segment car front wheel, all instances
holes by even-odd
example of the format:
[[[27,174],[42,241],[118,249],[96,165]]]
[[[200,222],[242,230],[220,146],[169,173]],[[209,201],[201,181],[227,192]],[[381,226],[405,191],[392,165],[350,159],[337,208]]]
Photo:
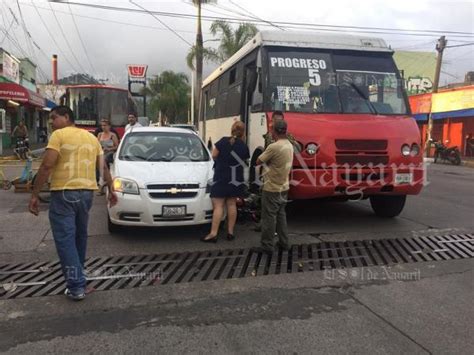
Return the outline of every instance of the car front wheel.
[[[120,226],[116,224],[113,224],[111,220],[109,214],[107,219],[108,225],[108,229],[109,233],[116,234],[118,234],[123,231],[123,228]]]

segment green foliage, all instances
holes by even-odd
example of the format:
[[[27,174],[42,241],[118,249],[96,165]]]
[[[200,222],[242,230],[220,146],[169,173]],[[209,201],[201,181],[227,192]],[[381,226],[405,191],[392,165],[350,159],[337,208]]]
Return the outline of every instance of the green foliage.
[[[183,73],[176,73],[172,71],[165,71],[158,75],[153,77],[148,83],[148,85],[144,92],[149,99],[149,103],[148,107],[150,119],[155,122],[159,111],[164,116],[168,118],[168,123],[183,123],[187,122],[187,118],[190,101],[190,87],[188,77]]]
[[[248,23],[241,23],[235,31],[228,22],[221,20],[217,20],[212,23],[210,30],[213,35],[218,37],[220,41],[219,46],[217,50],[213,48],[205,47],[202,49],[203,59],[206,61],[214,62],[219,64],[230,58],[234,54],[252,38],[255,36],[258,31],[257,27],[255,25]],[[193,46],[188,53],[186,60],[189,68],[194,69],[194,62],[197,50],[196,46]]]

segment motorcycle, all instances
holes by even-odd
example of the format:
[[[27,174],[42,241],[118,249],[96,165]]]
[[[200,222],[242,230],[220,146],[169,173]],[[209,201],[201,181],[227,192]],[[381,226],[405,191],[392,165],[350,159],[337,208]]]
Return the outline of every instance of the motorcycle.
[[[260,197],[256,194],[252,193],[243,198],[238,197],[236,202],[237,206],[237,223],[244,224],[249,221],[253,222],[258,223],[259,219],[259,215],[258,210],[259,210],[258,203]]]
[[[434,163],[436,163],[440,160],[444,161],[448,161],[454,165],[461,165],[461,155],[459,150],[457,146],[449,147],[440,141],[433,141],[435,148],[434,159]]]
[[[16,145],[14,149],[14,152],[20,160],[24,160],[28,159],[28,154],[29,150],[28,143],[28,139],[23,137],[18,137],[16,140]]]

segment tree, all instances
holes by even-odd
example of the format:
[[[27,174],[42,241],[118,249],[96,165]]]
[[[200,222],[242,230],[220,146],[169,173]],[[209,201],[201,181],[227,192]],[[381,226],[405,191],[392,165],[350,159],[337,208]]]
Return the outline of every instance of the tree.
[[[193,110],[197,113],[199,109],[199,102],[200,94],[202,83],[203,59],[203,44],[202,27],[201,10],[202,4],[206,4],[215,0],[192,0],[195,5],[197,6],[198,12],[197,30],[196,37],[196,43],[193,47],[195,48],[196,68],[196,83],[193,84],[195,85],[194,96],[195,96],[194,101],[195,102]],[[195,124],[195,122],[192,123]]]
[[[159,112],[168,119],[168,123],[183,123],[187,122],[187,118],[189,107],[189,102],[190,88],[188,78],[185,73],[176,73],[172,71],[164,71],[159,75],[155,76],[149,81],[148,86],[144,91],[147,96],[150,97],[149,105],[150,111],[150,117],[153,121]]]
[[[221,20],[217,20],[212,23],[210,30],[212,35],[220,37],[220,43],[218,49],[204,47],[202,50],[202,55],[205,60],[215,62],[219,64],[230,58],[234,54],[252,38],[255,36],[258,31],[257,27],[255,25],[248,23],[241,23],[235,31],[228,22]],[[194,63],[197,56],[197,51],[196,46],[193,46],[188,53],[187,58],[187,63],[190,68],[194,70]]]

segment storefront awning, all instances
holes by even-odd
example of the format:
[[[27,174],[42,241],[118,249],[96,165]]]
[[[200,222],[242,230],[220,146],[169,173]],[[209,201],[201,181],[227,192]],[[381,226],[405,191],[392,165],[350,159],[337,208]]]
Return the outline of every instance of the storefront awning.
[[[10,100],[14,101],[28,104],[40,107],[44,107],[45,103],[45,99],[39,94],[27,89],[19,84],[11,83],[0,83],[0,100]]]

